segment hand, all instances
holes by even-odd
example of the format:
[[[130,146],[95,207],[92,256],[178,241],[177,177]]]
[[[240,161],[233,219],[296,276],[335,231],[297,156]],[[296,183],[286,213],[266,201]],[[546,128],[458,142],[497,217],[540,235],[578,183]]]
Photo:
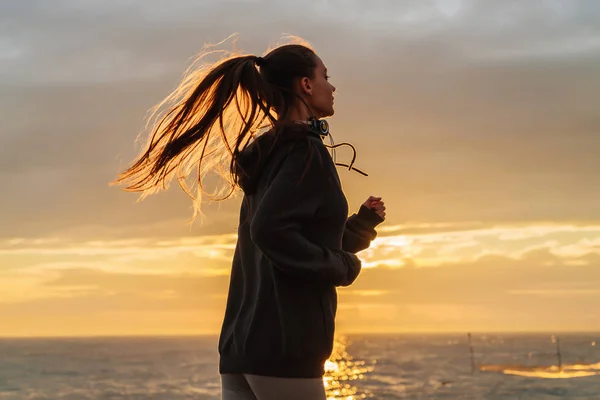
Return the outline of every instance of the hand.
[[[381,197],[377,197],[371,196],[362,204],[367,207],[371,209],[375,212],[383,219],[385,219],[386,214],[385,212],[386,208],[383,201]]]

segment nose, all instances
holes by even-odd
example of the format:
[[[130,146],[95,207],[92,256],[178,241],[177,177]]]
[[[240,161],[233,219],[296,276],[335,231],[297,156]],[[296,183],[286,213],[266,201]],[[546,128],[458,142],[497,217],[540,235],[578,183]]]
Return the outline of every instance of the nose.
[[[336,87],[333,85],[331,85],[332,89],[332,92],[335,92],[336,91]]]

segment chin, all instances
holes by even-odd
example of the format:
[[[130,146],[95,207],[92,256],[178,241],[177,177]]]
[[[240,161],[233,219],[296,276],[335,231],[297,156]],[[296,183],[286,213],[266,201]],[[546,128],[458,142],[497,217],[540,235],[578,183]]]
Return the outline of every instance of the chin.
[[[327,118],[333,116],[335,112],[333,108],[333,107],[327,110],[324,110],[319,113],[320,114],[320,118]]]

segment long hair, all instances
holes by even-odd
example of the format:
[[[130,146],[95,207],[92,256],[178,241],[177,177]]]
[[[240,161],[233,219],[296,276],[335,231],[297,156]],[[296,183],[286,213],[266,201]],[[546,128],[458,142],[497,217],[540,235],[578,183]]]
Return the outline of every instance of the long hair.
[[[285,44],[275,48],[263,57],[247,54],[222,52],[223,58],[214,64],[195,67],[205,56],[214,53],[205,50],[186,72],[178,87],[153,109],[149,119],[149,136],[145,147],[129,168],[120,174],[114,183],[126,185],[124,191],[141,192],[141,199],[149,195],[168,188],[170,181],[175,177],[182,190],[194,200],[194,218],[200,212],[203,194],[214,200],[228,199],[239,185],[239,171],[238,158],[247,145],[254,139],[262,128],[277,128],[279,123],[285,120],[297,97],[293,89],[294,82],[297,78],[308,77],[313,78],[317,62],[315,53],[307,43],[298,38],[291,38],[295,43]],[[209,194],[205,189],[204,181],[209,173],[214,173],[227,183]],[[195,194],[186,181],[194,169],[196,170]]]

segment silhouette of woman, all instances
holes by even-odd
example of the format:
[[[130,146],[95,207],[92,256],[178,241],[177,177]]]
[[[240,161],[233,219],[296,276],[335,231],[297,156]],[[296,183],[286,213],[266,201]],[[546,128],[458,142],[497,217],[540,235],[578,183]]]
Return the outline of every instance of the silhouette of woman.
[[[329,129],[323,118],[334,115],[334,86],[330,83],[324,63],[308,45],[289,44],[275,48],[263,57],[251,55],[233,55],[213,65],[189,74],[175,91],[157,107],[156,112],[172,103],[163,116],[156,119],[146,149],[115,182],[127,184],[126,190],[142,192],[142,197],[166,187],[174,175],[184,190],[191,194],[185,180],[194,166],[199,173],[194,217],[199,212],[204,178],[209,171],[218,170],[229,185],[229,193],[223,197],[221,192],[211,196],[226,199],[239,187],[243,192],[236,247],[233,258],[227,304],[218,347],[223,399],[287,399],[326,399],[323,383],[324,363],[332,353],[337,302],[336,288],[352,284],[361,270],[361,262],[356,253],[369,247],[376,234],[375,227],[385,219],[385,205],[380,197],[370,196],[355,215],[348,217],[348,205],[332,158],[323,141]],[[351,163],[345,167],[356,170]]]

